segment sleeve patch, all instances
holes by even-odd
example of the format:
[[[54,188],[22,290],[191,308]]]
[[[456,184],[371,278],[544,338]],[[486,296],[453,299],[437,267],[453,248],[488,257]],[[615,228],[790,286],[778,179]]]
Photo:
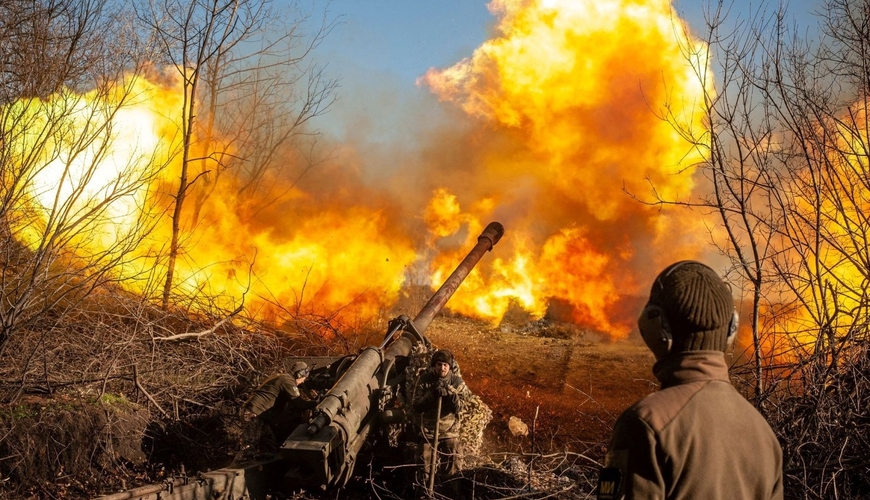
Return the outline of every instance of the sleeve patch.
[[[596,493],[597,500],[615,500],[623,498],[621,490],[622,482],[622,472],[619,468],[607,467],[600,472],[598,485]]]
[[[615,500],[622,499],[624,495],[622,483],[628,466],[628,450],[612,450],[607,452],[605,459],[605,467],[600,473],[598,487],[596,492],[598,500]]]

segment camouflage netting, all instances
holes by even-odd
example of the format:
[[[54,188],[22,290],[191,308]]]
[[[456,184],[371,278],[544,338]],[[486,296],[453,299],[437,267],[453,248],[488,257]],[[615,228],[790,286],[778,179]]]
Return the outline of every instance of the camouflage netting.
[[[459,415],[460,423],[460,437],[461,453],[456,465],[461,469],[469,467],[479,461],[483,440],[484,430],[492,418],[492,412],[482,399],[467,389],[460,394],[461,407]],[[429,368],[432,355],[436,349],[429,350],[423,344],[415,344],[414,350],[409,357],[409,364],[406,370],[404,393],[410,397],[416,389],[419,379]],[[408,404],[405,404],[411,421],[418,421],[419,417]],[[459,364],[454,360],[453,369],[455,373],[461,376]]]

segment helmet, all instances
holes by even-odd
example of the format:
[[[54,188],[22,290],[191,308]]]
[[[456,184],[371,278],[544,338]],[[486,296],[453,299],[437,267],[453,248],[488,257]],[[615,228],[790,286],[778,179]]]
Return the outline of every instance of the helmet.
[[[300,378],[307,377],[310,371],[309,366],[305,362],[301,361],[297,361],[291,364],[289,372],[293,375],[294,378]]]

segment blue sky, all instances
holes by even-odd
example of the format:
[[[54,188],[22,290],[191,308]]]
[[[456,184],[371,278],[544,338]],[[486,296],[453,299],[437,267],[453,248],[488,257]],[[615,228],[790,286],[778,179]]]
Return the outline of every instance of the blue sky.
[[[328,113],[317,120],[315,125],[338,141],[377,143],[392,141],[395,137],[393,131],[408,128],[409,114],[418,115],[412,122],[428,122],[441,112],[428,90],[417,86],[415,80],[431,67],[448,67],[468,56],[489,37],[490,29],[496,20],[487,9],[487,2],[466,0],[411,1],[377,0],[336,0],[329,2],[315,0],[311,6],[314,12],[312,22],[321,22],[319,17],[325,10],[328,18],[338,23],[313,54],[317,64],[326,65],[326,74],[341,81],[337,94],[338,100]],[[361,138],[357,132],[362,125],[367,135]]]
[[[489,38],[495,18],[488,10],[486,1],[472,0],[334,0],[330,1],[316,0],[310,4],[315,22],[323,12],[339,22],[313,55],[318,64],[326,64],[328,77],[339,79],[338,101],[328,115],[319,120],[318,126],[339,140],[347,139],[344,129],[349,122],[360,123],[360,116],[379,113],[378,120],[371,121],[370,140],[386,139],[392,129],[404,126],[409,118],[401,113],[414,105],[415,112],[438,113],[426,89],[418,88],[414,81],[430,67],[442,68],[450,66],[471,54],[483,42]],[[686,0],[675,2],[676,8],[694,28],[703,28],[704,7],[709,1]],[[792,0],[788,3],[790,12],[799,23],[807,25],[816,21],[810,13],[819,8],[821,0]],[[745,12],[758,5],[765,3],[770,10],[774,2],[732,0],[730,4],[733,12]]]
[[[487,38],[489,28],[495,19],[486,8],[486,2],[465,0],[411,1],[357,0],[335,0],[328,5],[328,13],[339,20],[339,24],[317,51],[317,58],[329,62],[331,69],[340,73],[356,75],[370,70],[373,74],[389,73],[411,87],[415,79],[430,67],[448,66],[469,55]],[[316,8],[322,8],[322,2],[318,2]]]
[[[415,78],[431,66],[440,67],[448,66],[469,55],[485,40],[495,19],[488,11],[486,1],[474,0],[443,0],[431,1],[409,0],[334,0],[328,3],[319,0],[314,3],[314,11],[321,12],[326,8],[331,17],[340,19],[340,23],[318,50],[317,57],[329,63],[337,73],[355,73],[361,69],[390,73],[406,84],[413,85]],[[704,5],[711,2],[688,0],[674,3],[679,12],[684,13],[692,26],[702,26]],[[820,5],[820,0],[790,0],[788,10],[802,22],[812,21],[808,13]],[[774,2],[730,0],[734,12],[745,11],[754,5],[767,4],[773,6]]]

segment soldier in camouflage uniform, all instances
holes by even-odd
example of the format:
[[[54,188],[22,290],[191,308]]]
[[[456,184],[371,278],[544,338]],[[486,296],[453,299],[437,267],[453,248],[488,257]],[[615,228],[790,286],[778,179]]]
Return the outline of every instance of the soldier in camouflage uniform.
[[[433,452],[437,449],[438,465],[437,472],[450,475],[456,473],[456,456],[459,451],[459,436],[460,426],[459,415],[462,395],[467,389],[460,375],[453,369],[454,363],[453,355],[448,350],[438,350],[432,355],[431,366],[420,378],[414,393],[412,404],[415,411],[420,414],[420,424],[421,440],[418,450],[418,463],[422,464],[423,477],[418,480],[418,484],[424,484],[429,475]],[[438,444],[434,443],[436,422],[438,426]],[[440,418],[436,414],[440,400]]]

